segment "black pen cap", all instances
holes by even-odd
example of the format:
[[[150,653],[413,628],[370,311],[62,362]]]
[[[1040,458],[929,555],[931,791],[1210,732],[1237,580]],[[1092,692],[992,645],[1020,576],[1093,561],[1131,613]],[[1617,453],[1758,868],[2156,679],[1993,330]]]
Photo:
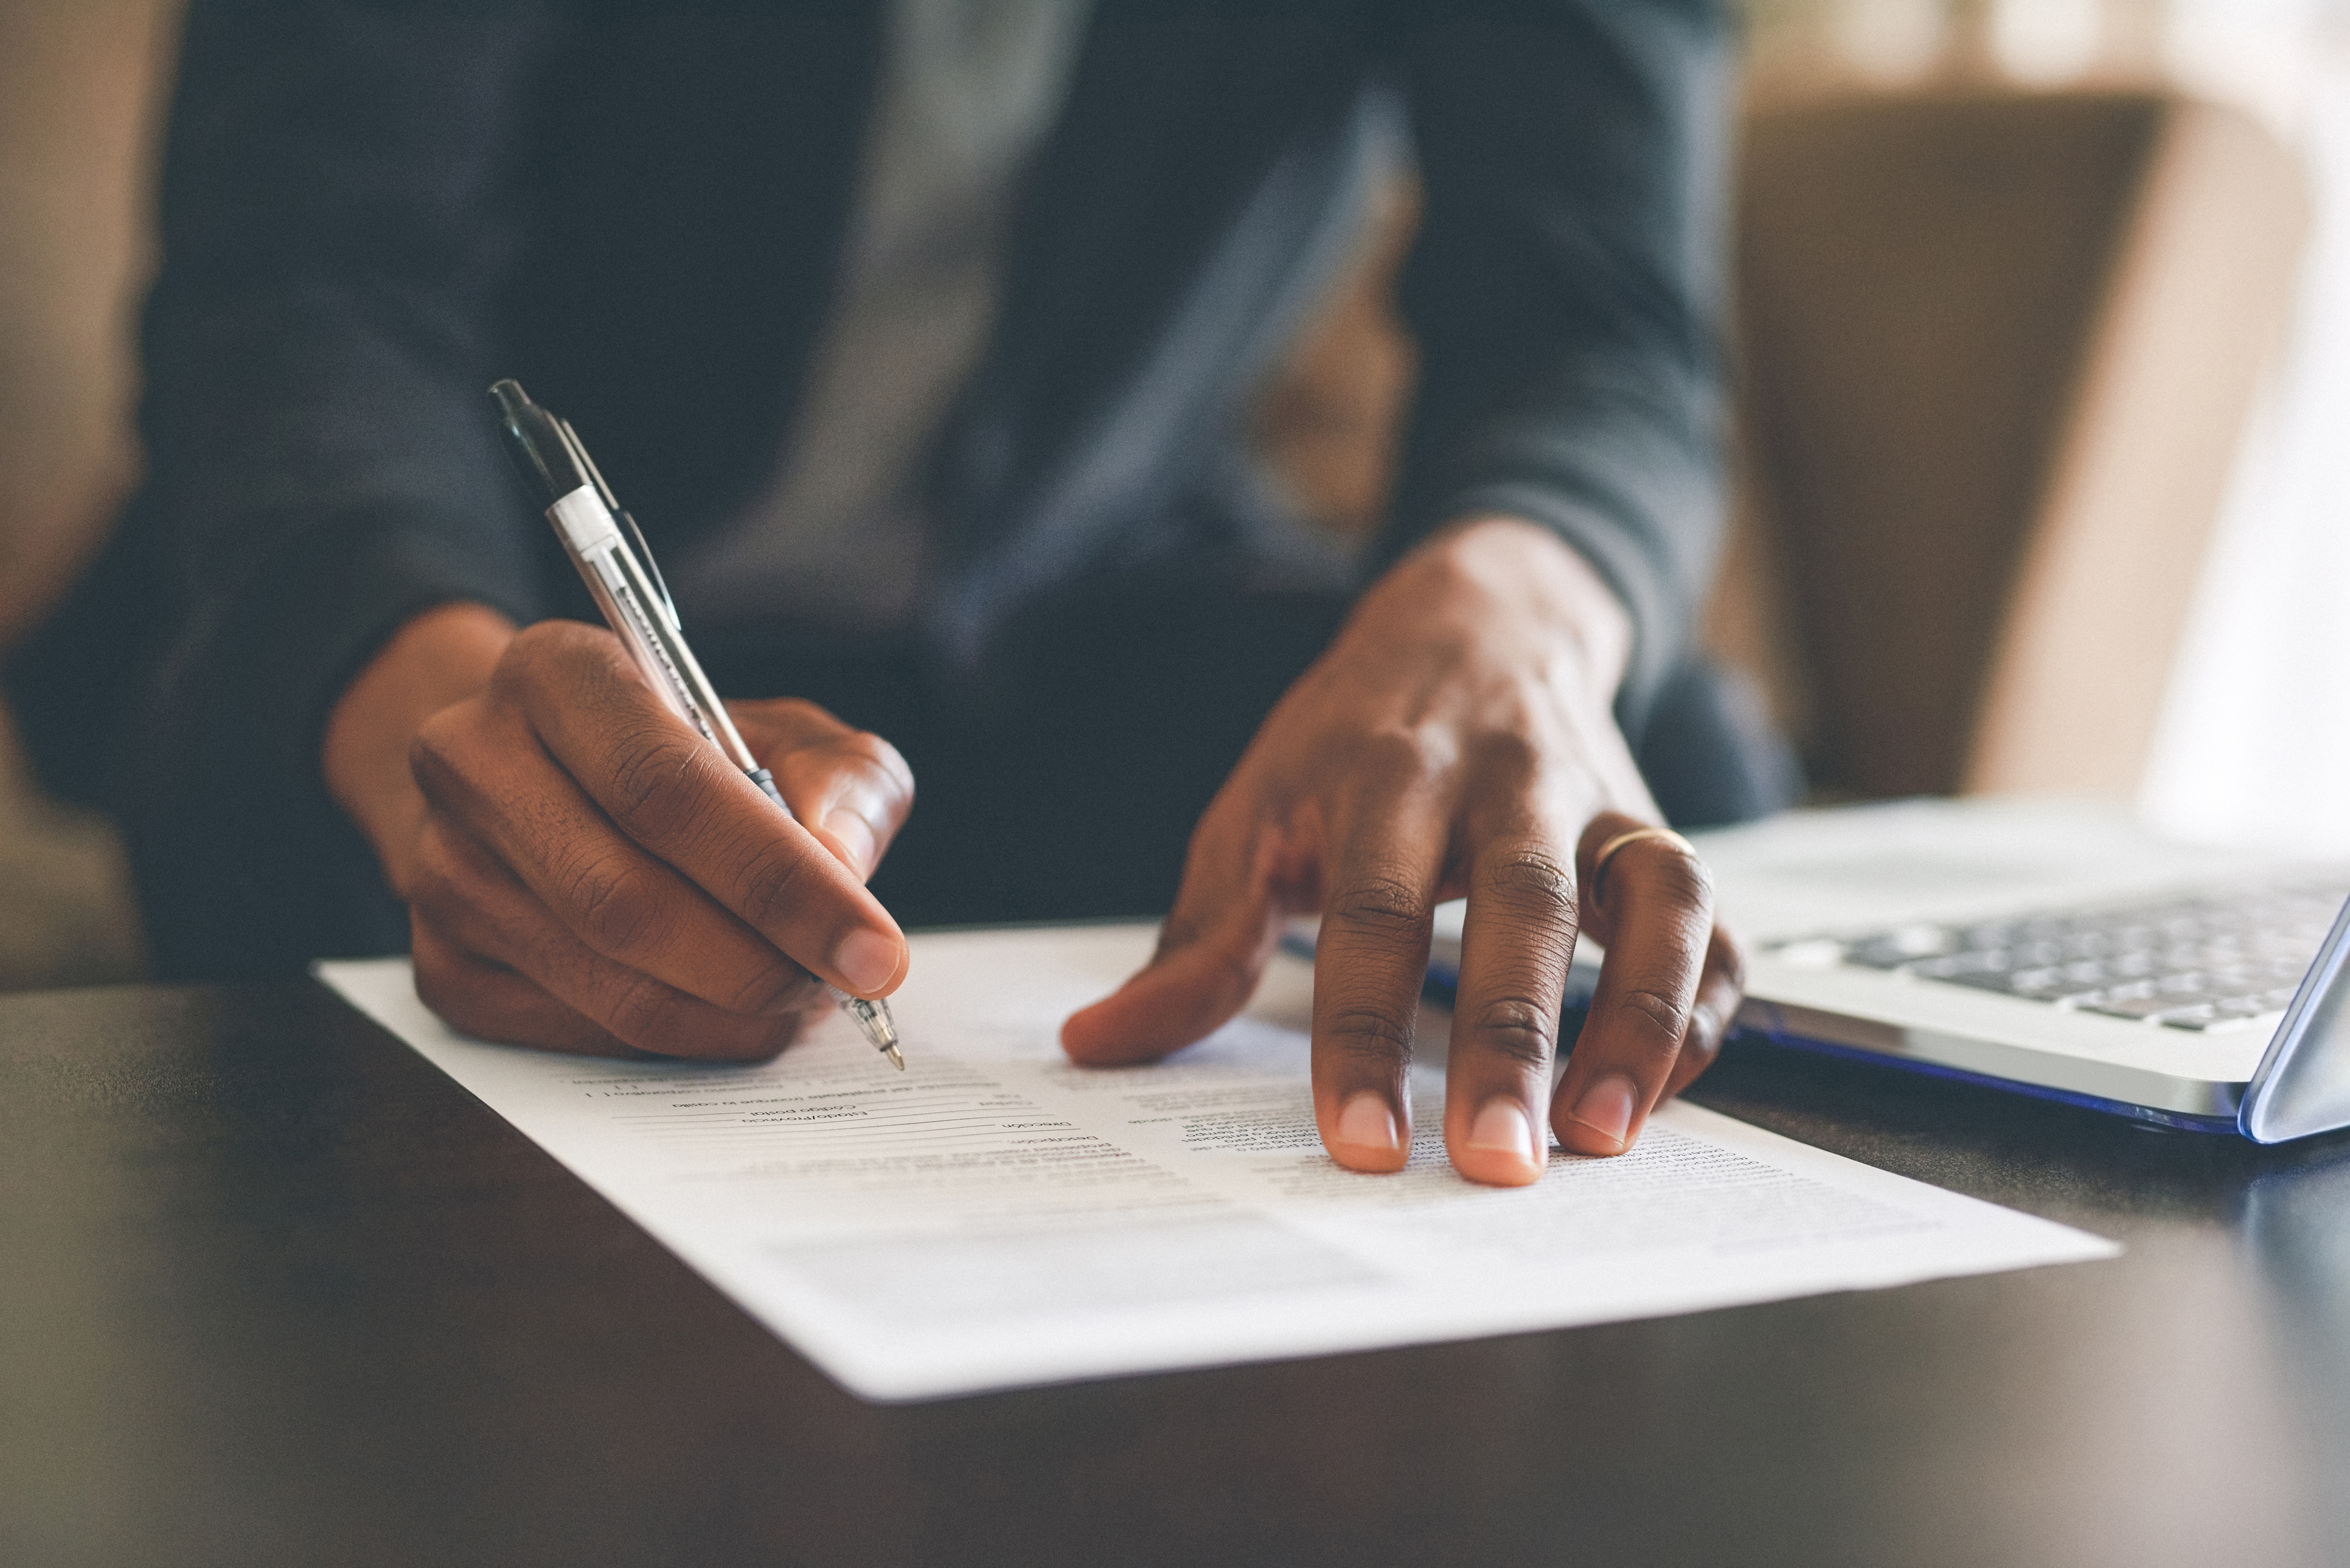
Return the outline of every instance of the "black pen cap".
[[[499,406],[507,452],[518,472],[543,509],[590,482],[554,416],[535,403],[518,382],[509,378],[494,383],[489,391]]]

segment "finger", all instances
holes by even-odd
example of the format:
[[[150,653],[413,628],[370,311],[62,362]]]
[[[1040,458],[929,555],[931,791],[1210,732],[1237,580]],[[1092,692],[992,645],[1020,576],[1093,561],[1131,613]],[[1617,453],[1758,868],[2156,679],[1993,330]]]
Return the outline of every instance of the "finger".
[[[868,878],[910,809],[914,796],[914,777],[901,754],[881,737],[855,730],[816,704],[793,698],[733,703],[732,713],[752,753],[774,772],[778,788],[796,819],[862,879]]]
[[[579,1054],[618,1056],[634,1055],[633,1049],[587,1018],[561,1003],[527,978],[480,957],[441,936],[427,917],[411,914],[411,959],[419,998],[452,1029],[477,1039]]]
[[[409,877],[411,899],[463,903],[441,884],[477,885],[484,875],[458,853],[460,846],[476,846],[528,887],[534,914],[563,922],[578,940],[629,971],[646,975],[732,1013],[775,1014],[798,1007],[807,971],[670,867],[627,840],[520,722],[499,727],[478,699],[436,717],[420,731],[411,762],[420,787],[449,831],[428,826]]]
[[[1523,1185],[1538,1179],[1548,1162],[1547,1100],[1564,991],[1576,936],[1576,896],[1571,827],[1520,794],[1523,784],[1503,782],[1505,797],[1471,814],[1468,827],[1472,848],[1460,978],[1449,1056],[1445,1131],[1451,1162],[1464,1178],[1497,1185]]]
[[[895,922],[836,855],[783,813],[713,747],[658,702],[609,633],[548,621],[522,633],[515,645],[536,654],[535,639],[551,644],[546,657],[510,658],[500,665],[496,684],[507,686],[552,754],[629,839],[674,868],[800,964],[855,995],[883,996],[902,981],[910,954]]]
[[[423,874],[411,907],[429,913],[439,934],[476,955],[526,976],[545,975],[548,981],[584,993],[588,988],[562,981],[558,965],[590,966],[598,956],[580,944],[518,877],[486,848],[444,821],[434,818],[419,836],[418,859]],[[792,965],[793,981],[753,1012],[713,1004],[727,1033],[740,1035],[739,1049],[723,1054],[757,1054],[773,1033],[775,1021],[824,1011],[831,1002],[819,980]],[[703,1054],[709,1052],[639,1043],[638,1046],[664,1054]],[[625,971],[630,981],[640,971]]]
[[[411,909],[411,930],[429,929],[440,949],[465,953],[523,979],[621,1044],[657,1054],[723,1060],[764,1060],[779,1053],[795,1036],[804,1015],[823,992],[803,976],[790,1009],[753,1016],[729,1012],[592,951],[543,908],[528,888],[484,849],[469,846],[463,836],[431,824],[420,842],[420,866],[429,867]],[[546,1042],[564,1049],[572,1035],[556,1028]]]
[[[1668,1099],[1679,1094],[1714,1063],[1742,1002],[1743,956],[1736,940],[1717,924],[1709,940],[1690,1025],[1663,1097]]]
[[[861,882],[869,878],[910,811],[914,797],[913,774],[893,746],[878,736],[834,723],[833,732],[766,757],[791,811]]]
[[[1316,947],[1312,1034],[1313,1080],[1317,1125],[1332,1158],[1349,1168],[1381,1172],[1400,1169],[1408,1160],[1411,1132],[1409,1074],[1413,1026],[1428,959],[1434,891],[1442,870],[1448,836],[1442,811],[1416,778],[1369,786],[1350,806],[1340,826]]]
[[[1669,837],[1643,837],[1617,848],[1597,877],[1590,867],[1598,851],[1620,835],[1645,826],[1617,813],[1603,813],[1587,826],[1578,849],[1578,866],[1587,889],[1583,924],[1607,949],[1589,1013],[1553,1098],[1551,1123],[1565,1148],[1581,1154],[1616,1154],[1630,1147],[1669,1082],[1690,1028],[1700,971],[1712,928],[1711,879],[1700,859]]]
[[[1249,1002],[1276,945],[1286,910],[1273,896],[1269,846],[1259,830],[1253,792],[1237,776],[1211,804],[1191,840],[1178,896],[1150,961],[1115,993],[1073,1014],[1064,1024],[1061,1043],[1072,1059],[1095,1065],[1154,1060],[1214,1032]]]

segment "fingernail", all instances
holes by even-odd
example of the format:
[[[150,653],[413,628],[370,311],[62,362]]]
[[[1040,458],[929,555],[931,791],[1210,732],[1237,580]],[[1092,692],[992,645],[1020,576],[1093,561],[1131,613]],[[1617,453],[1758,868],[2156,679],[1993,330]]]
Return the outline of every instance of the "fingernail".
[[[861,815],[845,807],[831,810],[822,820],[821,826],[847,850],[852,859],[852,867],[861,877],[869,877],[875,864],[878,839],[873,828]]]
[[[861,992],[877,991],[893,977],[899,966],[900,949],[897,941],[872,931],[859,929],[843,940],[834,955],[834,967],[851,991]]]
[[[1638,1101],[1638,1089],[1628,1078],[1617,1074],[1600,1078],[1587,1087],[1570,1113],[1570,1118],[1621,1146],[1625,1141]]]
[[[1513,1099],[1498,1098],[1487,1103],[1478,1113],[1470,1130],[1469,1147],[1508,1152],[1522,1160],[1534,1160],[1534,1145],[1531,1125],[1523,1107]]]
[[[1392,1151],[1399,1146],[1395,1116],[1385,1097],[1374,1091],[1361,1091],[1345,1102],[1336,1127],[1336,1141],[1354,1146]]]

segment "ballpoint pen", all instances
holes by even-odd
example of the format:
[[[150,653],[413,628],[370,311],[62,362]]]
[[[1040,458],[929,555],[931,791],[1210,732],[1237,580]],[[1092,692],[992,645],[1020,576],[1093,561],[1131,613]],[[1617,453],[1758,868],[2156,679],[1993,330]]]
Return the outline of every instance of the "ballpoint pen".
[[[791,815],[769,772],[752,755],[683,638],[680,618],[639,528],[616,499],[568,422],[534,403],[516,380],[499,379],[490,389],[499,407],[509,455],[540,503],[589,592],[653,691],[753,781],[788,818]],[[905,1064],[887,1002],[857,998],[827,985],[827,992],[852,1016],[868,1040],[902,1072]]]

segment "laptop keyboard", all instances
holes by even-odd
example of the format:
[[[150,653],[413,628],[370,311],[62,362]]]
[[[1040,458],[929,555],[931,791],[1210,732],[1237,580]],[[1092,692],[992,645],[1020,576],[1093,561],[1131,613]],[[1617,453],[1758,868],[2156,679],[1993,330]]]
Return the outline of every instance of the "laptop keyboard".
[[[1833,939],[1835,961],[2181,1030],[2202,1031],[2249,1023],[2281,1012],[2290,1002],[2343,905],[2350,888],[2314,884],[2251,888],[2241,891],[1957,924],[1912,924],[1861,936]],[[1815,948],[1820,938],[1780,949]]]

